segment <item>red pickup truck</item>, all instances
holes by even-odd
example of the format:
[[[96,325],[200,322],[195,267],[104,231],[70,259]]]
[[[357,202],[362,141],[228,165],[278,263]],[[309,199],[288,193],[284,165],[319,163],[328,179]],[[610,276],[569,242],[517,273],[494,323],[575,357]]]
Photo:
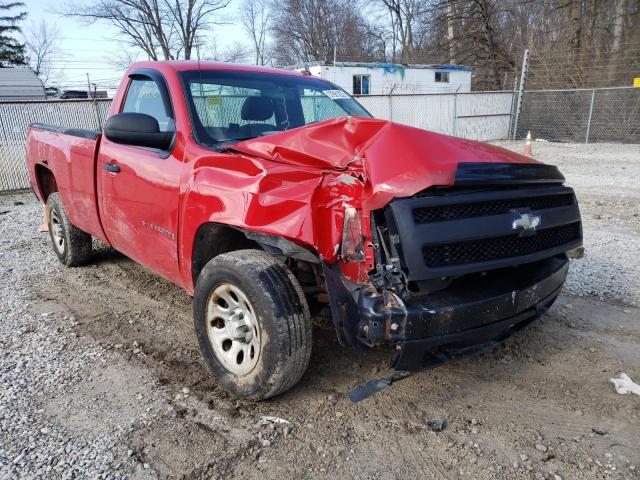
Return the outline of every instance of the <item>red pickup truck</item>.
[[[194,327],[204,358],[219,383],[235,395],[255,399],[271,397],[291,388],[306,371],[312,346],[311,315],[330,311],[340,343],[359,348],[388,348],[395,352],[393,368],[404,371],[433,366],[500,341],[540,316],[557,298],[567,274],[569,252],[582,244],[582,228],[576,197],[556,168],[500,148],[375,119],[342,89],[320,78],[289,71],[214,63],[178,62],[138,62],[129,68],[116,95],[102,132],[33,123],[28,130],[27,158],[32,188],[46,206],[53,249],[64,266],[77,266],[90,261],[93,236],[193,294]]]

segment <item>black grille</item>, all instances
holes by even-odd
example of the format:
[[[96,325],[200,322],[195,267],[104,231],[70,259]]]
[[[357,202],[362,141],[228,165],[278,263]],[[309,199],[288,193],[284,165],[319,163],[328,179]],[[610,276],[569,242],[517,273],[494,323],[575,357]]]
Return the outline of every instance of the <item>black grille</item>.
[[[471,263],[475,263],[525,255],[557,247],[580,239],[580,222],[540,230],[531,236],[521,237],[517,235],[512,235],[473,241],[468,241],[441,245],[427,246],[423,247],[423,256],[425,264],[429,267],[438,267]]]
[[[515,209],[526,208],[533,210],[538,210],[572,205],[574,201],[574,195],[571,193],[562,194],[495,200],[471,203],[423,207],[414,209],[413,214],[414,220],[417,224],[421,224],[467,218],[496,215],[505,214]]]

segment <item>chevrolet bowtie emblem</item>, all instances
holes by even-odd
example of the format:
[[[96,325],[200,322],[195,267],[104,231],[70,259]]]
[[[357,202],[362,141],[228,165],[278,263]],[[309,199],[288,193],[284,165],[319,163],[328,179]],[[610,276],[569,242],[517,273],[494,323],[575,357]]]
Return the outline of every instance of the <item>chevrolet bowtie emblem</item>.
[[[540,225],[541,219],[539,216],[528,214],[530,213],[522,213],[520,217],[514,220],[511,227],[515,230],[522,229],[520,230],[527,231],[534,230]]]

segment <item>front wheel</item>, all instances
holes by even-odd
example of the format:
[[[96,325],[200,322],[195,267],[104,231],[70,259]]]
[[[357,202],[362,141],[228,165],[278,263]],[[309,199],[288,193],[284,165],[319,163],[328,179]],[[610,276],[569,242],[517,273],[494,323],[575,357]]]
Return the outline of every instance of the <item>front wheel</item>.
[[[241,250],[217,256],[205,265],[197,280],[193,303],[195,330],[202,353],[216,380],[227,390],[235,396],[258,400],[275,396],[289,389],[297,383],[307,369],[312,347],[312,330],[309,311],[304,295],[296,279],[286,266],[264,252],[256,250]]]

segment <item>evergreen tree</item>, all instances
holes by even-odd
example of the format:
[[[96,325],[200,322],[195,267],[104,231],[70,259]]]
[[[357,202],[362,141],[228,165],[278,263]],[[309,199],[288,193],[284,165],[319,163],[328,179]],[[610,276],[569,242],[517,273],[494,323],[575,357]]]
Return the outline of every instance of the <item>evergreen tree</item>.
[[[22,10],[26,5],[22,2],[0,2],[0,68],[26,64],[26,56],[25,45],[11,35],[22,32],[18,23],[25,19],[27,12]],[[13,14],[14,9],[19,9],[17,13]]]

